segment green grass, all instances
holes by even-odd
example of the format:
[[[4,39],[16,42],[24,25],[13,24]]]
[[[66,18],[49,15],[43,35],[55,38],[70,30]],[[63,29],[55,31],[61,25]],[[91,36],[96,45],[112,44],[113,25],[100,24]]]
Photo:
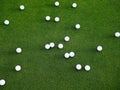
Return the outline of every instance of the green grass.
[[[0,88],[0,90],[120,90],[120,77],[119,79],[120,73],[119,71],[120,67],[120,38],[116,38],[113,36],[116,31],[120,31],[120,5],[119,0],[60,0],[60,7],[56,8],[53,5],[56,0],[0,0],[0,79],[6,79],[6,85]],[[57,49],[57,47],[49,51],[44,49],[44,44],[51,42],[52,41],[56,43],[56,44],[60,43],[64,43],[64,49],[62,50]],[[92,67],[90,72],[86,72],[83,70],[79,72],[75,70],[75,64],[79,63],[84,66],[84,65],[88,64]],[[63,58],[64,52],[74,51],[76,53],[76,57],[71,59],[72,60],[67,60]],[[103,53],[96,52],[96,45],[103,45]],[[63,37],[67,35],[71,37],[71,41],[67,43],[63,42]],[[14,66],[18,64],[22,66],[22,70],[19,72],[15,72]],[[73,26],[77,23],[81,23],[81,30],[75,30]],[[23,50],[22,54],[16,54],[15,49],[20,46]],[[61,20],[58,24],[53,21],[55,16],[60,16]],[[46,15],[50,15],[52,17],[52,21],[48,22],[44,19]],[[6,19],[10,20],[10,26],[5,26],[2,22]],[[19,8],[20,3],[25,5],[25,10],[20,12]],[[74,2],[77,2],[78,6],[76,9],[71,8],[71,4]]]

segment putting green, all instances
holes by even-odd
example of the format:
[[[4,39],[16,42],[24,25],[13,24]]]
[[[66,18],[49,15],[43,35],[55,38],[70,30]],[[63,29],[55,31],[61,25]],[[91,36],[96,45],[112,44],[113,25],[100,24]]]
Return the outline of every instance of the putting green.
[[[115,38],[114,35],[115,32],[120,32],[120,5],[119,0],[60,0],[60,7],[54,7],[55,0],[0,0],[0,79],[6,79],[6,86],[0,86],[0,90],[97,90],[120,90],[120,85],[119,87],[120,79],[119,80],[120,73],[119,71],[120,67],[120,38]],[[56,47],[50,50],[45,50],[44,45],[50,42],[55,42],[56,46],[60,43],[64,44],[64,48],[60,50]],[[65,52],[69,52],[74,51],[76,55],[75,57],[67,60],[63,57]],[[103,45],[103,52],[97,52],[95,48],[99,45]],[[77,63],[82,65],[83,67],[81,71],[74,70]],[[17,54],[15,51],[17,47],[21,47],[23,51],[21,54]],[[20,72],[16,72],[14,68],[17,65],[21,65],[22,68]],[[91,65],[91,69],[88,73],[84,69],[84,65]],[[81,26],[80,30],[75,30],[74,27],[79,22]],[[51,16],[51,21],[46,23],[45,19],[47,15]],[[68,36],[71,38],[69,42],[64,42],[64,36]],[[56,23],[53,21],[56,16],[60,17],[60,22]],[[78,6],[77,8],[71,8],[72,2],[76,2]],[[25,11],[20,11],[19,7],[22,3],[25,7]],[[7,26],[2,23],[7,19],[10,21],[10,24]]]

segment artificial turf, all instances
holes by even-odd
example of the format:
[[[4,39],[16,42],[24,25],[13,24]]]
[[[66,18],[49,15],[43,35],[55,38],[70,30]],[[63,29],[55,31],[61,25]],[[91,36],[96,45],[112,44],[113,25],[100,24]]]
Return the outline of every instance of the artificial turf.
[[[120,38],[115,38],[114,35],[115,32],[118,31],[120,32],[120,5],[119,0],[60,0],[60,7],[54,7],[55,0],[0,0],[0,79],[6,79],[6,85],[1,87],[0,86],[0,90],[120,90],[120,70],[119,72],[120,66]],[[62,43],[64,44],[64,49],[60,50],[56,47],[50,50],[45,50],[44,47],[45,44],[52,41],[57,44]],[[86,72],[83,68],[82,71],[75,71],[75,65],[79,63],[83,66],[87,64],[91,66],[90,72]],[[77,54],[74,58],[67,60],[63,58],[64,52],[74,51]],[[14,68],[17,64],[21,65],[23,69],[19,72],[15,72]],[[103,51],[100,53],[95,50],[98,45],[103,45]],[[15,49],[20,46],[24,51],[20,54],[16,54]],[[71,38],[70,42],[66,43],[63,39],[67,34]],[[61,20],[59,23],[54,23],[54,16],[59,16]],[[79,30],[75,30],[74,25],[79,22],[82,28]],[[71,3],[76,2],[79,6],[75,9],[71,8]],[[50,15],[52,19],[49,23],[45,21],[45,16]],[[18,6],[22,4],[26,6],[24,11],[20,11]],[[10,20],[10,25],[6,26],[3,23],[5,19]]]

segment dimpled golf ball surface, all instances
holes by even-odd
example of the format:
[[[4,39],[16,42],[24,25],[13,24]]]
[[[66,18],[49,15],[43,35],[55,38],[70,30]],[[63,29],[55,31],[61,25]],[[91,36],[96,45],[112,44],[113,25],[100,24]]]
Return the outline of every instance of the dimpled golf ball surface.
[[[1,79],[0,82],[0,86],[4,86],[6,82],[4,79]]]
[[[69,53],[65,53],[64,56],[64,57],[68,59],[70,57]]]
[[[80,24],[76,24],[75,27],[77,30],[80,29]]]
[[[61,49],[63,48],[63,44],[58,44],[58,48]]]
[[[24,5],[20,5],[20,10],[24,10],[25,8],[25,6]]]
[[[103,50],[102,46],[97,46],[97,51],[99,51],[99,52]]]
[[[45,47],[45,49],[48,49],[46,50],[50,49],[50,45],[48,44],[46,44]]]
[[[60,18],[59,17],[55,17],[54,21],[55,19],[55,22],[59,22],[60,20]]]
[[[22,49],[21,48],[17,48],[16,51],[17,53],[21,53],[22,51]]]
[[[116,38],[120,37],[120,32],[115,32],[115,37],[118,37]]]
[[[82,68],[81,64],[77,64],[76,67],[77,70],[81,70]]]
[[[77,3],[73,3],[72,6],[74,8],[78,7],[77,6]]]
[[[73,52],[68,53],[70,54],[70,57],[74,57],[75,55],[75,53]]]
[[[53,4],[57,7],[59,6],[59,2],[57,1]]]
[[[19,65],[15,66],[15,70],[18,71],[22,70],[21,69],[21,67],[22,66]]]
[[[90,71],[90,69],[91,69],[89,65],[86,65],[85,68],[86,71]]]
[[[5,25],[9,25],[10,21],[9,23],[9,20],[5,20],[4,23]]]
[[[50,21],[51,17],[49,16],[47,16],[45,17],[46,21]]]
[[[51,42],[50,45],[51,48],[55,47],[55,43],[53,42]]]
[[[64,40],[67,42],[70,41],[70,37],[69,36],[65,36]]]

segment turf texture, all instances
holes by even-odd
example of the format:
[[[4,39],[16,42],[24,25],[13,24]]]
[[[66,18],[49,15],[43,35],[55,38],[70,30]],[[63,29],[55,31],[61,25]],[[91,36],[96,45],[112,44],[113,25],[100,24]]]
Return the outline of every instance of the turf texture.
[[[0,90],[120,90],[120,70],[120,38],[115,38],[114,35],[115,32],[118,31],[120,32],[120,5],[119,0],[60,0],[60,7],[54,7],[55,0],[0,0],[0,79],[6,79],[6,85],[0,88]],[[45,50],[44,47],[45,44],[51,42],[52,40],[56,45],[60,43],[64,43],[64,49],[60,50],[56,47],[50,50]],[[87,72],[83,69],[79,72],[75,70],[75,65],[79,63],[83,66],[87,64],[91,66],[91,71]],[[63,58],[64,52],[74,51],[76,54],[75,58],[67,60]],[[21,65],[23,69],[19,72],[15,72],[14,68],[17,64]],[[103,45],[103,52],[100,53],[95,50],[98,45]],[[23,50],[22,54],[16,54],[15,49],[20,46]],[[58,24],[54,22],[54,16],[59,16],[61,20]],[[74,25],[79,22],[82,28],[79,30],[75,30]],[[71,3],[76,2],[79,6],[75,9],[71,8]],[[49,23],[45,21],[45,16],[50,15],[52,19]],[[71,40],[67,43],[63,40],[66,35],[70,36]],[[18,7],[22,4],[26,6],[24,11],[20,11]],[[5,19],[10,20],[10,25],[6,26],[3,23]]]

